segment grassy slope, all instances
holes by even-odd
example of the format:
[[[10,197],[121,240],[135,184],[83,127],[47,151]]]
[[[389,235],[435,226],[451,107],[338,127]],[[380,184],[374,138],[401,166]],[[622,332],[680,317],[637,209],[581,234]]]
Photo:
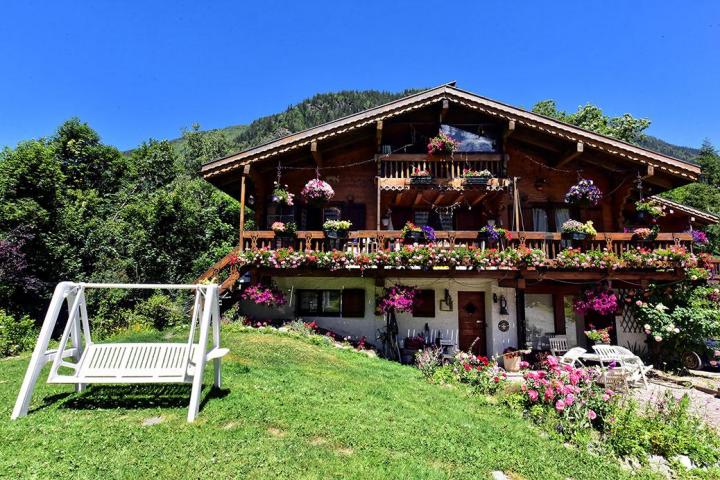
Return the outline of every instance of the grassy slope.
[[[40,385],[34,398],[31,415],[13,423],[8,419],[29,357],[0,360],[0,478],[132,478],[234,478],[490,478],[489,472],[497,469],[518,474],[518,478],[624,478],[627,474],[609,461],[563,447],[559,442],[543,437],[524,420],[470,396],[460,390],[426,383],[415,369],[328,346],[317,346],[307,341],[277,334],[224,332],[224,342],[232,352],[224,366],[224,392],[208,400],[194,425],[185,424],[188,390],[184,387],[92,387],[82,395],[68,393],[71,387]],[[144,419],[162,415],[163,423],[143,427]]]

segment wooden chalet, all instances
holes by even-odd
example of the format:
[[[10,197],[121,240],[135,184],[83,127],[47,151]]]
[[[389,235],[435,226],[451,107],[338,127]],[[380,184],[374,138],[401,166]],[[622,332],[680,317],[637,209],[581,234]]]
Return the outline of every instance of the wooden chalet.
[[[357,254],[399,250],[407,243],[400,232],[406,222],[431,226],[436,232],[435,246],[449,250],[464,246],[488,249],[478,232],[489,223],[509,230],[512,239],[499,243],[498,249],[524,247],[539,249],[550,260],[571,246],[586,250],[607,249],[618,254],[637,248],[631,229],[636,219],[635,202],[698,179],[699,166],[461,90],[452,82],[204,164],[201,173],[206,180],[253,209],[255,230],[247,230],[241,209],[238,249],[207,271],[206,279],[231,264],[235,254],[262,249],[276,249],[280,245],[270,226],[275,222],[296,222],[298,229],[292,248],[301,251],[322,251],[328,248],[322,226],[327,218],[352,221],[349,239],[340,247]],[[551,336],[566,335],[569,345],[584,344],[587,325],[614,325],[616,342],[629,345],[645,340],[642,330],[625,310],[610,318],[584,318],[572,310],[572,299],[595,282],[607,281],[617,292],[655,282],[670,282],[683,278],[684,271],[566,269],[559,271],[524,268],[473,270],[454,268],[386,268],[368,269],[250,268],[254,281],[269,280],[285,291],[290,301],[285,307],[269,310],[242,302],[245,313],[259,319],[301,317],[344,335],[365,336],[371,344],[386,320],[375,312],[375,297],[384,287],[399,283],[418,287],[421,300],[414,312],[397,315],[400,339],[427,330],[464,350],[478,337],[477,352],[496,355],[508,347],[546,349]],[[660,233],[643,248],[694,247],[690,231],[718,221],[715,216],[658,198],[668,214],[659,221]],[[565,193],[581,178],[592,180],[605,195],[597,206],[578,206],[565,203]],[[334,188],[335,196],[321,208],[304,202],[299,194],[305,184],[318,176]],[[566,220],[592,221],[598,235],[579,244],[570,245],[559,230]],[[453,154],[428,155],[427,144],[440,130],[461,141]],[[296,195],[293,207],[273,204],[271,196],[276,181]],[[462,175],[466,170],[488,170],[493,176],[485,185],[470,185]],[[429,172],[431,179],[419,185],[411,176],[418,169]],[[244,271],[237,271],[223,286],[230,287]]]

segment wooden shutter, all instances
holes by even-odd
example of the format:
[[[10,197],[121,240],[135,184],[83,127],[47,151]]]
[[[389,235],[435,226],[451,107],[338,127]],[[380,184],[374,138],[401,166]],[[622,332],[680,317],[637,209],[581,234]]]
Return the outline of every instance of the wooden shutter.
[[[435,317],[435,291],[431,289],[428,290],[419,290],[413,307],[413,317]]]
[[[352,318],[364,317],[365,311],[365,289],[344,289],[342,292],[342,316]]]

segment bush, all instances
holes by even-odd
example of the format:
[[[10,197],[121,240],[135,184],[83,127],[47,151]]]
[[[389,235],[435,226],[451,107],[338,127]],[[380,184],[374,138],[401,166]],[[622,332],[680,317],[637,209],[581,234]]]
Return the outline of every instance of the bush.
[[[689,411],[689,398],[686,394],[682,399],[677,400],[667,391],[665,398],[655,403],[649,403],[644,414],[639,413],[636,402],[629,401],[617,406],[612,415],[612,420],[606,423],[605,435],[606,443],[619,457],[634,457],[643,462],[651,455],[659,455],[669,459],[677,455],[687,455],[696,465],[705,466],[716,465],[720,460],[720,437],[705,424],[702,419]]]
[[[25,350],[33,349],[36,337],[36,333],[33,320],[29,316],[24,316],[17,320],[0,309],[0,357],[15,355]]]
[[[415,356],[415,363],[418,368],[426,379],[432,378],[436,370],[441,364],[442,354],[442,350],[438,348],[432,349],[427,348],[417,352]]]
[[[162,293],[156,292],[146,300],[139,302],[134,310],[136,314],[147,319],[147,324],[158,330],[162,330],[166,328],[176,326],[187,321],[181,307],[170,297]]]
[[[470,353],[464,352],[458,352],[453,359],[453,372],[457,380],[461,383],[468,384],[480,393],[489,394],[496,393],[503,385],[506,380],[506,374],[504,370],[498,366],[497,362],[482,356],[476,356]]]
[[[294,320],[286,325],[288,330],[299,334],[305,336],[312,336],[317,333],[317,324],[314,322],[307,323],[300,320]]]

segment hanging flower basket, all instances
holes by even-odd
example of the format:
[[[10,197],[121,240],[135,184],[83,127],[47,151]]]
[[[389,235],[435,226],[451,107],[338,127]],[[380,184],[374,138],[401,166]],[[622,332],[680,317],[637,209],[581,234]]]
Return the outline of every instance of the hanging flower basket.
[[[287,185],[280,185],[277,181],[274,183],[274,187],[272,195],[272,202],[279,205],[288,206],[294,206],[294,194],[290,193],[288,189]]]
[[[396,284],[392,287],[386,288],[382,296],[376,299],[376,303],[378,310],[384,313],[393,312],[398,313],[411,312],[418,292],[415,287]]]
[[[614,314],[618,309],[618,297],[612,290],[605,288],[587,289],[582,296],[575,299],[574,304],[575,311],[581,314],[585,314],[590,311],[592,311],[604,316]]]
[[[326,182],[317,178],[309,181],[304,187],[301,192],[302,197],[311,205],[319,206],[324,204],[333,198],[335,194],[334,189]]]
[[[441,131],[439,134],[431,139],[427,146],[428,154],[433,155],[451,154],[458,148],[458,141],[451,136]]]
[[[593,181],[588,179],[580,179],[577,184],[573,185],[568,191],[565,196],[566,203],[584,207],[594,206],[598,205],[603,195],[600,189],[596,186],[595,186]]]
[[[245,289],[245,290],[242,294],[242,298],[250,301],[258,305],[269,307],[278,307],[284,305],[286,301],[285,295],[275,286],[266,287],[261,285],[254,285]]]

